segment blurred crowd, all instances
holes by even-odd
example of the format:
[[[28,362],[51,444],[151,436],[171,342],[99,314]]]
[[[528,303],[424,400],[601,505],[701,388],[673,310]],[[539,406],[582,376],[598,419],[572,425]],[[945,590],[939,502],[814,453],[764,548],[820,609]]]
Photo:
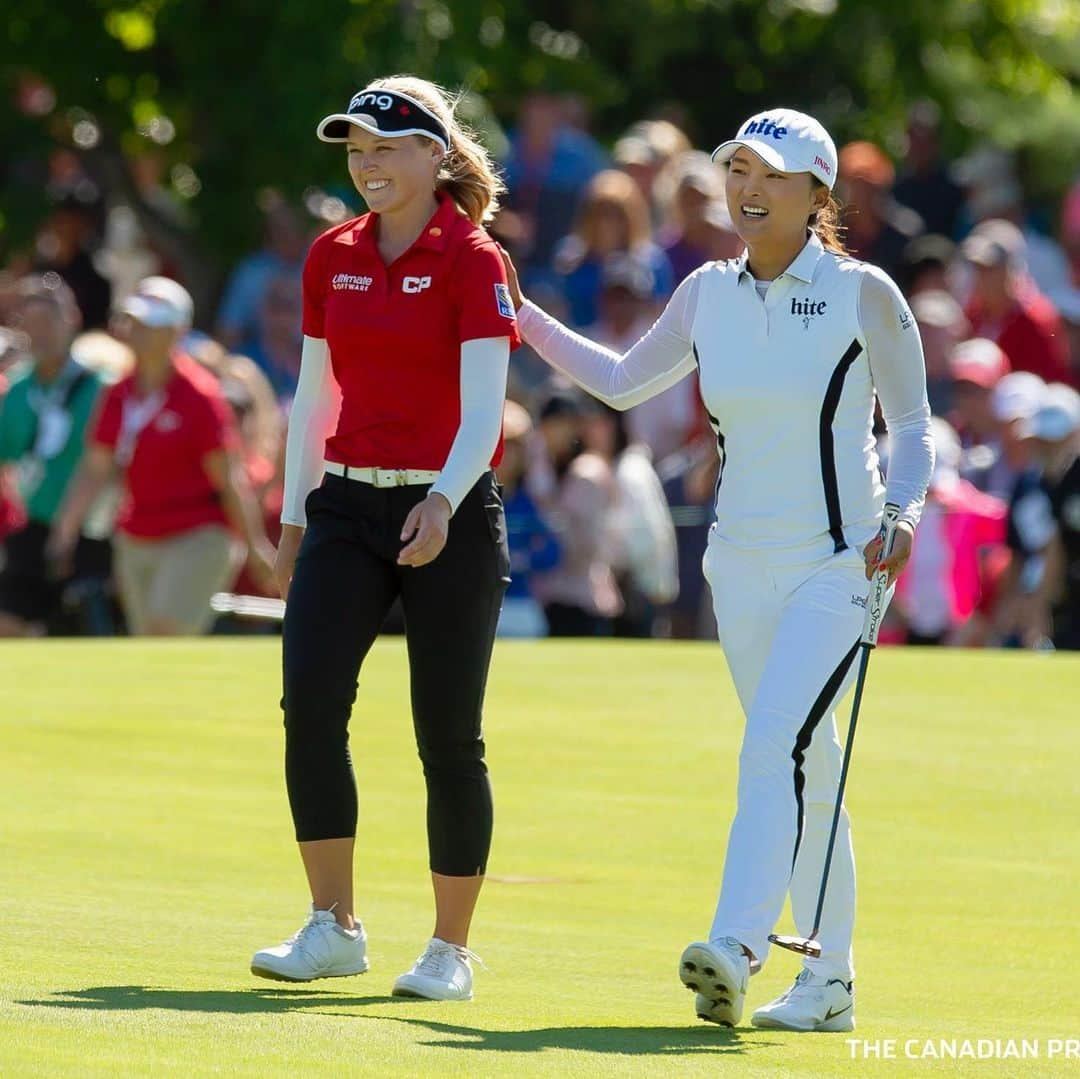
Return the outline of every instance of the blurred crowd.
[[[280,511],[284,440],[300,359],[300,271],[308,243],[324,225],[279,197],[265,201],[262,245],[232,269],[215,306],[196,319],[192,296],[206,293],[140,230],[130,207],[83,175],[76,154],[59,150],[51,167],[52,208],[29,251],[12,256],[0,277],[0,635],[274,631],[281,613],[268,569]],[[1050,207],[1029,205],[1012,156],[990,145],[950,162],[942,154],[936,106],[924,101],[911,109],[899,159],[865,140],[841,147],[838,188],[848,249],[891,273],[908,297],[923,340],[938,462],[909,566],[900,580],[883,639],[924,644],[1080,648],[1080,178]],[[711,607],[701,572],[719,461],[693,376],[627,413],[617,413],[581,394],[523,347],[512,360],[501,468],[514,573],[500,625],[506,636],[713,637]],[[723,195],[724,174],[669,118],[636,122],[608,151],[593,138],[575,100],[535,93],[523,101],[503,165],[509,192],[492,230],[512,253],[529,297],[595,341],[625,351],[645,332],[679,281],[701,264],[741,253]],[[879,449],[887,469],[889,433],[878,423]]]

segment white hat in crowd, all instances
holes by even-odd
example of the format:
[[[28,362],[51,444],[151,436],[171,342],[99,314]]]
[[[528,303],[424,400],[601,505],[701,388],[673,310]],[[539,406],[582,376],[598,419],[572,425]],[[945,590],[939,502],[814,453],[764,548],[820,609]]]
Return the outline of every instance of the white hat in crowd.
[[[1023,421],[1021,429],[1025,436],[1049,442],[1061,442],[1071,437],[1080,427],[1080,395],[1070,386],[1060,383],[1053,383],[1046,388],[1043,403],[1029,418]]]
[[[1027,420],[1037,412],[1046,399],[1047,387],[1043,380],[1031,372],[1020,371],[1006,374],[994,386],[991,399],[991,409],[994,416],[999,422],[1007,422],[1018,419]]]
[[[1012,222],[1002,219],[989,219],[978,224],[961,245],[961,252],[966,259],[977,265],[990,267],[1005,264],[1021,270],[1026,265],[1027,242],[1021,230]]]
[[[135,290],[120,306],[119,310],[146,326],[157,328],[169,327],[184,330],[190,328],[193,322],[194,306],[190,293],[176,281],[162,276],[151,276],[140,281]]]
[[[776,108],[754,115],[742,125],[736,138],[723,143],[713,151],[712,159],[718,163],[727,162],[741,146],[755,153],[775,169],[785,172],[809,172],[831,190],[836,180],[838,165],[838,156],[834,141],[822,125],[809,115],[788,108]]]

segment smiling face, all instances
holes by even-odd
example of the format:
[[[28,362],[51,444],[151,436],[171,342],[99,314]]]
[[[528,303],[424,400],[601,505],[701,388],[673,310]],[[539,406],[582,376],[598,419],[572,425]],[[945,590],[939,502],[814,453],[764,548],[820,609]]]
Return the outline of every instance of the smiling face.
[[[809,172],[789,173],[776,170],[751,150],[740,147],[730,160],[725,189],[729,211],[737,233],[748,246],[801,246],[811,215],[824,206],[828,199],[828,189],[815,183]]]
[[[416,198],[430,198],[443,154],[441,147],[432,140],[419,136],[387,137],[375,135],[353,125],[349,132],[347,146],[349,172],[355,186],[373,213],[391,213],[400,210]]]

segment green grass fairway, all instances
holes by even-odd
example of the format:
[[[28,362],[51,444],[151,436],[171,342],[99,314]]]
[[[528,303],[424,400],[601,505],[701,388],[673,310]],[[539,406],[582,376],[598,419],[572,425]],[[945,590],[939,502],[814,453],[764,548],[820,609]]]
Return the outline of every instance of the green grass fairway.
[[[884,649],[872,661],[849,790],[859,868],[858,1029],[854,1035],[800,1035],[718,1028],[698,1022],[675,970],[682,947],[708,930],[731,815],[741,720],[717,645],[501,643],[496,651],[487,709],[487,737],[497,808],[495,845],[472,944],[487,962],[470,1005],[397,1001],[387,994],[432,931],[421,780],[408,714],[405,654],[400,642],[379,643],[366,664],[351,733],[362,800],[357,902],[370,936],[371,971],[364,976],[293,987],[250,977],[250,954],[296,929],[308,905],[283,791],[278,642],[221,639],[190,642],[34,642],[0,646],[0,1076],[18,1076],[533,1076],[1080,1076],[1080,1055],[1049,1057],[1050,1039],[1079,1039],[1080,891],[1080,657]],[[1037,1040],[1037,1060],[905,1059],[905,1053],[964,1039]],[[748,1011],[784,989],[799,968],[796,956],[776,951],[751,986]],[[897,1060],[854,1060],[847,1038],[869,1039]]]

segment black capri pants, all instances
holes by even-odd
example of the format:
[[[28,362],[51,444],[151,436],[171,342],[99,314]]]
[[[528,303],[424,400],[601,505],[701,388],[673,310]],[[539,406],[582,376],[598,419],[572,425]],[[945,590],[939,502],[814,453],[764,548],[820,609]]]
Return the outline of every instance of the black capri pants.
[[[502,597],[510,577],[504,510],[493,471],[478,480],[451,518],[446,546],[435,560],[419,568],[397,565],[402,527],[410,510],[427,496],[428,485],[383,488],[331,475],[307,497],[307,531],[301,544],[288,597],[283,632],[284,711],[286,736],[286,782],[298,842],[356,836],[357,798],[349,747],[348,724],[356,694],[359,670],[395,598],[401,597],[406,624],[414,729],[426,783],[430,869],[442,875],[469,876],[485,873],[494,817],[482,735],[482,705]]]

